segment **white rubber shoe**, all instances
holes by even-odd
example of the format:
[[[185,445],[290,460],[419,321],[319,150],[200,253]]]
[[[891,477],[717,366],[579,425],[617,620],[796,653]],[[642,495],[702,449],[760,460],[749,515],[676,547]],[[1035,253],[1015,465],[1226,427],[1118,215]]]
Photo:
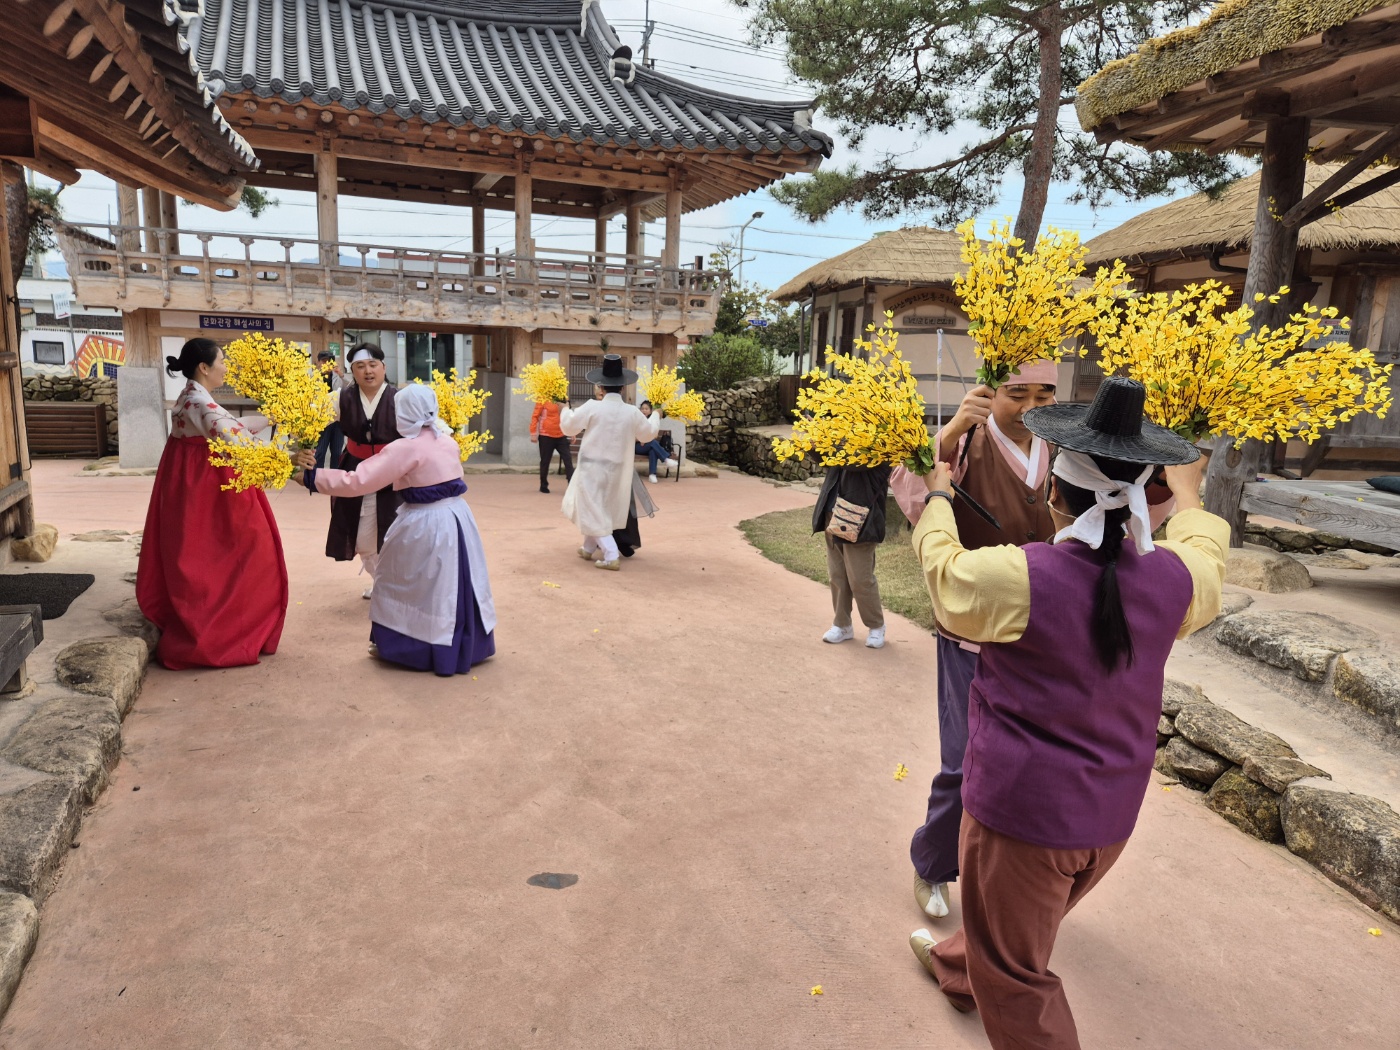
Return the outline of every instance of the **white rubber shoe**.
[[[871,629],[865,642],[865,646],[876,650],[885,646],[885,627]]]
[[[931,918],[943,918],[949,914],[949,907],[947,902],[948,892],[948,883],[930,884],[916,874],[914,888],[916,900],[923,912]]]
[[[836,644],[851,640],[854,636],[853,627],[841,627],[833,626],[822,636],[822,640],[827,643]]]

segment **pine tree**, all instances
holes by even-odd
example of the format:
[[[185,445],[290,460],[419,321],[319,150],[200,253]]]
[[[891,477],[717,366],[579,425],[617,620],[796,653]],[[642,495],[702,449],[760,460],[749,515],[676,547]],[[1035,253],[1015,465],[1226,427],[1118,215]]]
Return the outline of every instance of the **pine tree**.
[[[752,27],[757,40],[785,40],[791,73],[816,88],[817,106],[857,148],[877,128],[907,132],[910,152],[932,137],[952,136],[976,128],[977,140],[930,164],[906,167],[898,153],[864,169],[856,165],[778,184],[772,195],[814,222],[839,207],[858,207],[872,220],[930,210],[934,224],[950,227],[994,204],[1007,173],[1019,170],[1025,183],[1014,234],[1030,242],[1038,234],[1052,181],[1071,185],[1070,201],[1096,205],[1115,197],[1138,200],[1170,191],[1183,182],[1198,190],[1218,188],[1238,174],[1230,160],[1198,152],[1150,153],[1123,144],[1101,144],[1080,129],[1072,111],[1075,87],[1105,64],[1210,6],[1201,0],[1060,0],[1050,3],[949,0],[731,0],[753,14]]]

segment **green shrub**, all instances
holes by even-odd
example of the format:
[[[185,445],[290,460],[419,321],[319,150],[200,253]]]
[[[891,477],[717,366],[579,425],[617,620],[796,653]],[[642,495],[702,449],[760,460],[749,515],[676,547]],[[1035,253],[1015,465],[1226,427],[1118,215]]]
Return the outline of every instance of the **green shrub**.
[[[698,391],[727,389],[749,378],[777,374],[776,353],[751,336],[716,334],[695,341],[679,363],[678,369],[689,390]]]

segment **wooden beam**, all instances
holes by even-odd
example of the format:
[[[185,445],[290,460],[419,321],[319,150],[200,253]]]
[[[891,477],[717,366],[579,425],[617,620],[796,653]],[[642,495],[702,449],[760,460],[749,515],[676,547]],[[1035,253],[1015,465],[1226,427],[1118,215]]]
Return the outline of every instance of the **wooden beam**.
[[[139,192],[137,188],[118,183],[116,187],[118,204],[118,224],[123,227],[139,228],[141,224]],[[122,233],[122,249],[131,253],[140,252],[139,232]]]
[[[472,252],[479,257],[484,256],[485,252],[485,207],[481,204],[477,204],[472,207],[471,225],[472,229]],[[484,258],[478,258],[474,265],[474,271],[479,276],[484,275]]]
[[[1352,153],[1375,136],[1375,132],[1368,130],[1360,130],[1343,135],[1334,143],[1315,152],[1310,159],[1314,164],[1326,164]]]
[[[515,250],[518,255],[530,256],[534,254],[532,231],[533,205],[533,177],[530,170],[523,167],[515,176]]]
[[[179,228],[178,209],[178,196],[161,190],[160,197],[161,226],[165,229],[174,230]]]
[[[485,173],[477,175],[472,181],[471,185],[474,190],[484,192],[494,187],[504,177],[504,173]]]
[[[601,261],[606,256],[608,241],[608,219],[600,215],[595,218],[594,238],[594,251]]]
[[[1400,182],[1400,167],[1396,167],[1371,179],[1361,185],[1338,195],[1309,214],[1304,216],[1298,225],[1305,226],[1309,224]]]
[[[160,191],[151,187],[145,187],[141,190],[143,222],[145,237],[144,250],[149,253],[158,253],[160,249],[160,243],[156,232],[161,224]]]
[[[320,253],[323,264],[334,265],[339,258],[338,197],[339,191],[336,154],[327,149],[315,154],[315,166],[317,189],[317,239],[321,244]]]
[[[1344,188],[1357,176],[1374,162],[1386,155],[1387,151],[1400,140],[1400,126],[1376,139],[1371,145],[1339,168],[1283,214],[1281,221],[1284,226],[1300,226],[1304,218],[1331,198],[1335,192]]]
[[[643,245],[642,214],[640,205],[629,203],[626,208],[625,247],[625,253],[630,258],[642,255]]]

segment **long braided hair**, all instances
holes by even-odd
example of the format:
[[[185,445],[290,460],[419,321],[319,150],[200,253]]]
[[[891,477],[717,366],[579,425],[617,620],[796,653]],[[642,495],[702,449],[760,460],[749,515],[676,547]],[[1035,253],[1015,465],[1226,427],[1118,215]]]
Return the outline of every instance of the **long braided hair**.
[[[1131,667],[1135,656],[1133,642],[1117,579],[1117,567],[1125,535],[1124,527],[1131,516],[1127,506],[1105,511],[1105,523],[1102,543],[1094,553],[1104,564],[1095,592],[1093,615],[1093,635],[1096,652],[1105,669],[1113,672],[1121,663]],[[1091,509],[1097,501],[1094,493],[1055,476],[1054,484],[1066,510],[1076,517]],[[1090,457],[1106,477],[1116,481],[1132,482],[1143,473],[1144,466],[1095,455]]]

